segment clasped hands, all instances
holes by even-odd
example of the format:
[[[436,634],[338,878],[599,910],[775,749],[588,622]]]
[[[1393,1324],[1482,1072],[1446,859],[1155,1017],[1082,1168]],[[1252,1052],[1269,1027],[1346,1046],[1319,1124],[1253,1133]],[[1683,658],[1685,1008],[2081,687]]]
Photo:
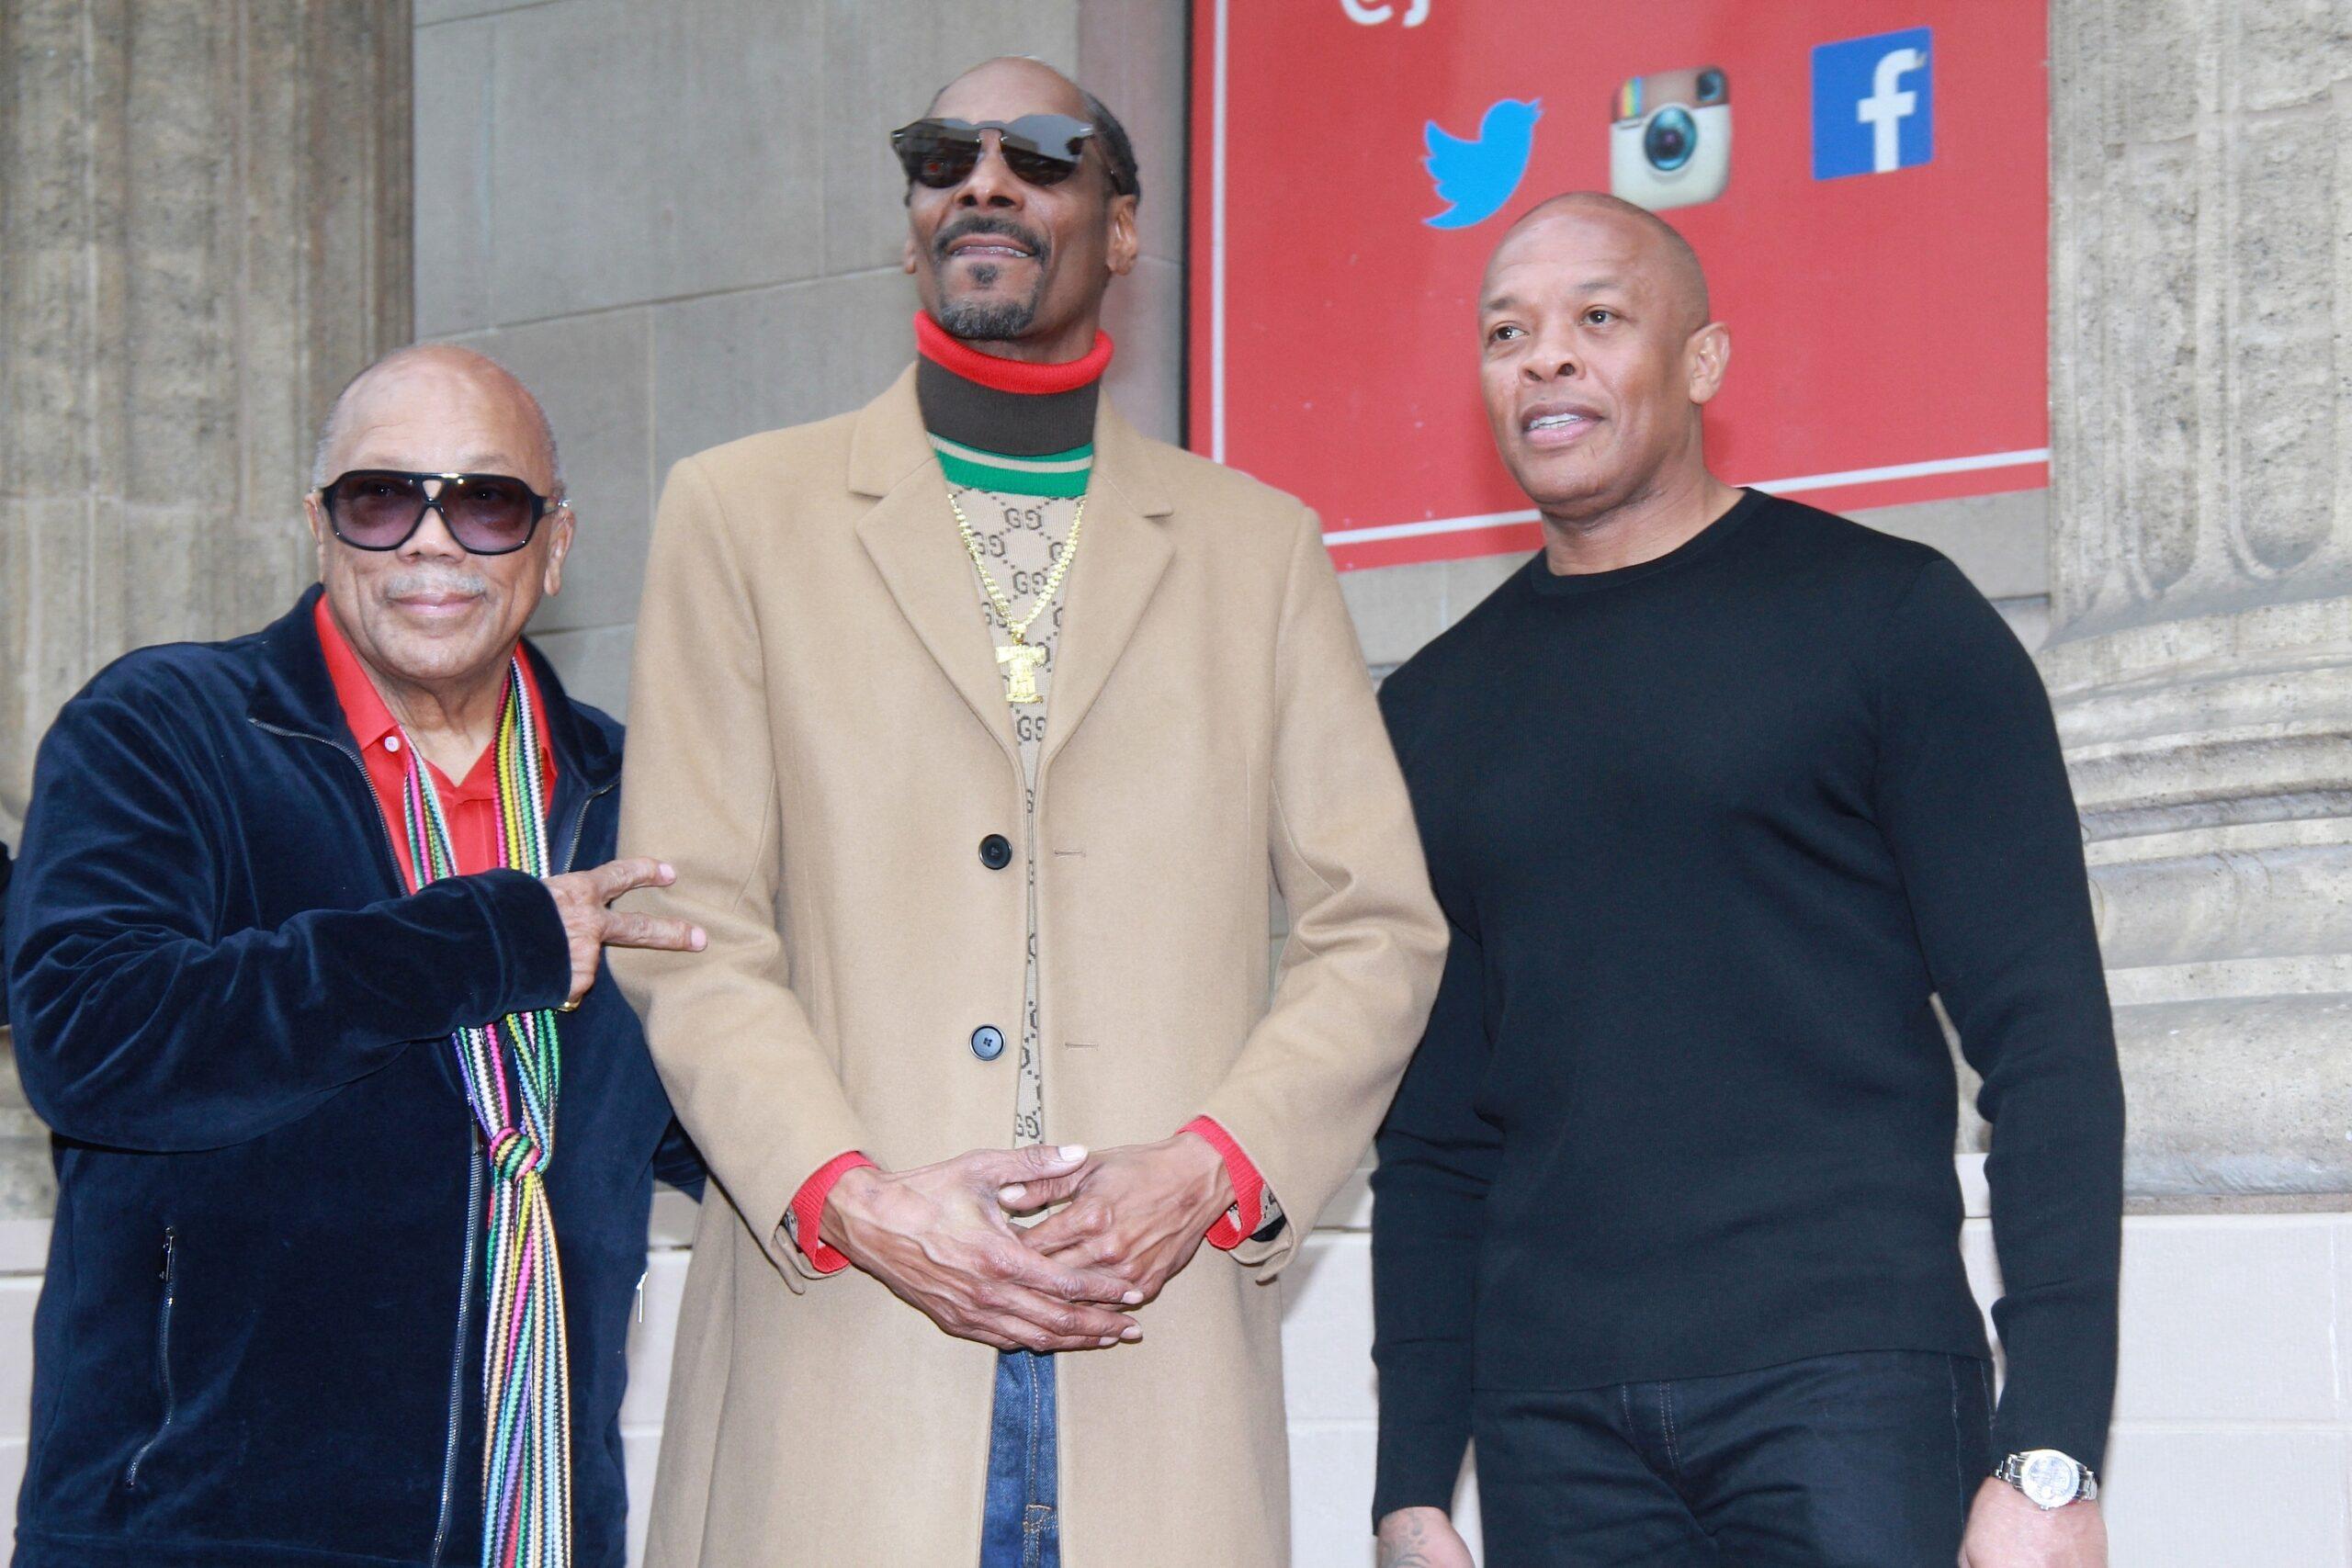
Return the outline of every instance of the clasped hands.
[[[1125,1311],[1148,1303],[1195,1255],[1208,1230],[1235,1201],[1223,1159],[1207,1141],[1189,1132],[1158,1143],[1091,1152],[1075,1145],[978,1150],[933,1165],[895,1173],[865,1167],[842,1175],[828,1198],[819,1224],[822,1238],[951,1335],[999,1348],[1052,1352],[1103,1348],[1141,1338],[1142,1328]],[[1065,1204],[1025,1231],[1011,1218]]]

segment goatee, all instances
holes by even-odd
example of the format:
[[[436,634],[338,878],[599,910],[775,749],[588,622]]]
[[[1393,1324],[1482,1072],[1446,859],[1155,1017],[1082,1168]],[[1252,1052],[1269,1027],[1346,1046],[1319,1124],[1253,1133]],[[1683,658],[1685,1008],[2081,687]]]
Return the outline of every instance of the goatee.
[[[1035,287],[1026,300],[958,299],[943,296],[936,314],[939,324],[951,335],[966,341],[1001,341],[1020,337],[1033,327],[1047,278],[1052,248],[1050,238],[1005,217],[975,212],[944,225],[932,241],[933,261],[943,273],[951,258],[951,245],[956,240],[973,235],[994,235],[1010,239],[1029,251],[1039,271]],[[970,268],[969,282],[976,292],[986,293],[996,286],[1002,275],[1000,265],[979,261]]]
[[[939,324],[952,336],[966,341],[1002,341],[1019,337],[1029,330],[1036,315],[1035,300],[989,300],[966,299],[942,299],[938,313]],[[993,279],[975,277],[983,287]]]

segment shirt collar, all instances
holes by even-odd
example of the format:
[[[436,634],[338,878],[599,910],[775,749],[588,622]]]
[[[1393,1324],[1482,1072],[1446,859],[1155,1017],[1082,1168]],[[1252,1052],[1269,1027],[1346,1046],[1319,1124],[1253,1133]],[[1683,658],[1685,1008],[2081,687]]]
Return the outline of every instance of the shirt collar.
[[[345,721],[365,756],[381,750],[387,738],[398,732],[399,725],[332,614],[326,595],[321,593],[314,607],[315,623],[326,667]],[[546,712],[546,702],[528,658],[522,661],[528,691],[543,717]],[[487,765],[494,769],[494,747],[488,748],[460,788],[471,785]],[[542,762],[553,762],[544,720],[539,727]]]

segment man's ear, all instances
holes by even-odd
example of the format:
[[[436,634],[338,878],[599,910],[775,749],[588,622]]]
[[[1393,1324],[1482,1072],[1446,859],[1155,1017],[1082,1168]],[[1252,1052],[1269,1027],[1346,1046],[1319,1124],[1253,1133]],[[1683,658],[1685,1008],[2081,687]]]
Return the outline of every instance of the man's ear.
[[[1720,391],[1726,373],[1731,352],[1729,330],[1719,321],[1705,324],[1690,337],[1686,349],[1686,368],[1690,400],[1695,404],[1705,404]]]
[[[1131,272],[1139,255],[1138,201],[1135,196],[1121,194],[1111,198],[1106,215],[1107,234],[1106,266],[1113,275],[1124,276]]]
[[[319,579],[323,582],[326,573],[326,553],[329,547],[330,529],[317,491],[306,494],[303,500],[305,521],[311,534],[317,558]]]
[[[562,569],[574,537],[575,513],[567,502],[556,510],[550,519],[548,555],[543,571],[543,590],[546,596],[556,597],[561,591]]]
[[[919,254],[914,235],[910,231],[902,241],[901,265],[903,273],[912,276],[918,270]]]

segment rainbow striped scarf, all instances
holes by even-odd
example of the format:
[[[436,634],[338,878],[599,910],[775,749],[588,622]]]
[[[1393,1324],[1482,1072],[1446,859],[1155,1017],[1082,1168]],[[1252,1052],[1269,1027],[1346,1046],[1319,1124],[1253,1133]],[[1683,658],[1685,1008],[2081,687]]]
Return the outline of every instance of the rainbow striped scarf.
[[[542,1172],[552,1156],[561,1061],[556,1014],[539,1010],[459,1030],[453,1036],[470,1107],[483,1138],[492,1183],[487,1223],[488,1316],[486,1322],[483,1568],[567,1568],[571,1557],[569,1381],[560,1263]],[[516,652],[495,745],[503,865],[541,878],[549,874],[539,722]],[[407,761],[403,812],[413,874],[424,883],[457,874],[449,835],[436,789],[412,738],[403,735]]]

